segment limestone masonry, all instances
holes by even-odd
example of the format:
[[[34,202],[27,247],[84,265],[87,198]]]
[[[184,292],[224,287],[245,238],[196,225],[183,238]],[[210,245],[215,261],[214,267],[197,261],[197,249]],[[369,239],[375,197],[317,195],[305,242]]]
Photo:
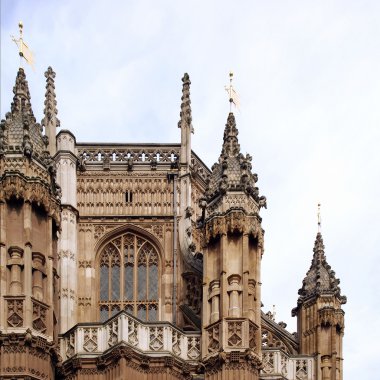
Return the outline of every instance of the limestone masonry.
[[[228,115],[224,131],[221,155],[210,170],[191,149],[192,123],[189,76],[184,74],[179,128],[182,140],[177,144],[125,144],[77,143],[73,132],[60,128],[55,99],[54,71],[49,67],[46,73],[46,95],[43,121],[37,124],[32,110],[28,85],[23,68],[17,72],[13,102],[0,127],[0,379],[76,379],[80,380],[143,379],[231,379],[343,380],[342,338],[344,331],[344,313],[341,307],[346,301],[334,272],[327,263],[321,234],[317,233],[311,266],[305,277],[293,315],[297,317],[297,333],[287,332],[285,323],[275,321],[272,314],[261,312],[261,261],[264,249],[264,232],[261,225],[260,209],[266,206],[266,199],[257,188],[258,176],[252,172],[252,157],[241,153],[238,141],[238,131],[233,113]]]

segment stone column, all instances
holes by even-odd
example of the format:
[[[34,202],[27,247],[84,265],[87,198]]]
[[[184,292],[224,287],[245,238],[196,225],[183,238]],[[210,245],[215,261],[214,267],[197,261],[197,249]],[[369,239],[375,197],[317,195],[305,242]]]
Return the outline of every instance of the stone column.
[[[10,267],[11,276],[10,280],[10,284],[9,293],[12,295],[18,295],[22,294],[22,280],[21,275],[22,263],[23,249],[14,246],[9,248],[10,259],[8,263]]]
[[[220,310],[219,311],[220,303],[220,281],[218,280],[213,280],[210,284],[210,293],[211,307],[210,322],[211,324],[219,320]]]
[[[6,264],[7,260],[6,241],[6,202],[0,201],[0,296],[0,330],[4,329],[5,313],[3,312],[5,309],[5,304],[4,300],[2,296],[6,294],[7,288],[6,274],[7,269]]]
[[[231,317],[240,317],[241,315],[241,310],[240,306],[239,293],[241,292],[241,288],[240,283],[241,279],[240,275],[236,274],[234,274],[228,277],[229,287],[228,294],[229,292],[229,307],[228,316]]]
[[[32,260],[32,248],[31,237],[32,215],[32,207],[30,202],[26,201],[24,203],[24,237],[25,241],[24,250],[24,294],[26,295],[25,302],[25,321],[27,326],[32,326],[33,317],[32,292],[32,269],[33,265]]]
[[[57,146],[58,148],[56,157],[57,167],[57,182],[61,186],[62,194],[61,205],[62,203],[62,214],[61,233],[58,245],[58,267],[60,279],[59,293],[60,301],[60,315],[58,319],[60,322],[59,332],[63,333],[76,324],[77,318],[76,312],[77,308],[77,221],[76,180],[77,177],[76,172],[77,158],[75,154],[75,137],[68,131],[62,130],[57,136]]]
[[[44,264],[45,266],[45,259],[44,255],[38,252],[33,252],[32,255],[33,264],[32,281],[32,291],[33,297],[40,301],[47,303],[44,293],[44,286],[43,282],[45,273]]]

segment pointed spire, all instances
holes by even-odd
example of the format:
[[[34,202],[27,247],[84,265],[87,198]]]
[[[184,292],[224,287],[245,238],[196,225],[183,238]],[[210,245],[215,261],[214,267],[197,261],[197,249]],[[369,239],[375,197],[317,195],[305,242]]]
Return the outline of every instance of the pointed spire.
[[[238,130],[236,126],[235,116],[231,111],[228,116],[226,125],[225,126],[221,156],[222,158],[229,157],[238,157],[240,153],[240,145],[238,142]]]
[[[190,86],[191,82],[188,73],[185,73],[182,79],[183,85],[182,90],[181,105],[180,120],[178,123],[178,127],[180,128],[183,126],[189,127],[192,133],[192,113],[191,109],[190,90]]]
[[[259,208],[263,207],[266,208],[266,198],[263,196],[259,196],[259,189],[256,185],[258,178],[257,174],[252,173],[252,156],[248,154],[244,156],[240,150],[240,145],[238,141],[238,131],[234,115],[231,111],[228,116],[224,131],[222,150],[219,158],[219,162],[214,164],[212,168],[212,172],[206,193],[206,197],[209,202],[219,196],[224,194],[228,191],[243,191],[250,196],[256,201]]]
[[[6,138],[7,144],[13,152],[17,149],[22,148],[23,153],[28,157],[42,157],[42,154],[45,149],[45,146],[42,134],[42,128],[40,124],[36,122],[32,109],[29,88],[25,73],[23,68],[19,68],[13,90],[14,95],[12,104],[11,105],[11,112],[6,115],[6,120],[3,127],[4,133],[3,142]]]
[[[309,270],[306,275],[305,279],[303,281],[303,285],[299,292],[300,297],[297,303],[301,303],[310,297],[325,294],[331,294],[337,297],[342,304],[346,303],[346,297],[341,295],[341,291],[339,286],[340,280],[335,277],[335,273],[327,262],[324,250],[325,249],[323,241],[322,234],[318,231],[313,250],[313,259]]]
[[[47,135],[49,144],[49,151],[52,156],[56,153],[56,128],[60,126],[60,121],[57,117],[58,111],[56,107],[57,103],[56,99],[54,79],[56,75],[50,65],[45,73],[46,81],[46,85],[44,116],[41,123],[45,128],[45,134]]]
[[[16,79],[15,85],[13,89],[14,96],[13,101],[11,105],[11,110],[12,116],[21,111],[24,116],[30,116],[32,120],[30,121],[35,122],[35,120],[31,105],[31,99],[28,85],[28,81],[26,80],[26,76],[23,68],[19,68]]]

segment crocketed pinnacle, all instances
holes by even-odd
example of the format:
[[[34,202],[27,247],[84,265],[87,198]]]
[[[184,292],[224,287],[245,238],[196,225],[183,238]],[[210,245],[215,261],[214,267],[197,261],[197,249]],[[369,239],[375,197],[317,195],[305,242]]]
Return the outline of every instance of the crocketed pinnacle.
[[[330,295],[330,294],[336,296],[342,304],[346,303],[346,297],[341,295],[341,291],[339,286],[340,280],[335,277],[335,273],[331,268],[331,266],[327,263],[324,248],[322,235],[319,231],[317,234],[313,251],[314,252],[311,266],[304,279],[302,288],[298,292],[300,296],[298,302],[299,304],[311,297],[325,294]]]
[[[182,79],[183,84],[182,91],[181,104],[180,119],[178,123],[178,128],[184,127],[188,127],[192,129],[192,113],[191,109],[190,90],[190,86],[191,82],[188,73],[185,73]]]
[[[6,120],[2,122],[2,129],[0,145],[2,145],[2,150],[5,154],[8,150],[14,152],[22,151],[26,156],[31,157],[32,153],[36,157],[42,157],[44,151],[46,146],[42,134],[42,127],[37,123],[32,110],[30,93],[25,73],[23,68],[19,68],[16,78],[15,85],[13,89],[14,96],[11,106],[11,112],[6,114]]]
[[[259,207],[266,207],[266,198],[263,196],[259,196],[259,189],[255,186],[258,179],[257,174],[252,174],[252,158],[248,153],[245,157],[240,151],[240,146],[238,140],[238,130],[236,126],[235,118],[233,113],[229,113],[225,127],[223,139],[223,144],[221,154],[219,158],[219,162],[214,164],[212,168],[212,172],[206,194],[207,201],[211,201],[217,197],[224,194],[228,191],[242,191],[251,196],[257,203]]]
[[[56,75],[50,65],[45,73],[46,81],[46,89],[44,105],[44,117],[42,121],[42,125],[46,128],[53,122],[56,127],[60,127],[60,121],[57,117],[58,111],[56,107],[57,103],[56,99],[54,79]]]
[[[31,99],[28,84],[25,73],[23,68],[19,68],[16,78],[15,87],[14,85],[13,91],[14,95],[12,104],[11,105],[11,112],[13,115],[21,111],[23,112],[24,116],[29,116],[35,121],[31,105]]]
[[[239,132],[236,126],[236,123],[234,115],[232,112],[230,112],[225,127],[223,139],[223,143],[221,155],[221,159],[229,157],[237,157],[240,153],[240,145],[237,137]]]

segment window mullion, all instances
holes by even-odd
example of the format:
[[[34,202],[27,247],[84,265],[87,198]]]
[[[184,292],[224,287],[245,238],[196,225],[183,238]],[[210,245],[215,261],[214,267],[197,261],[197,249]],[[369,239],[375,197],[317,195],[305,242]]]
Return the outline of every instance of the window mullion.
[[[119,283],[120,291],[120,310],[123,310],[125,302],[124,301],[124,290],[125,270],[125,264],[124,249],[125,251],[124,242],[124,234],[121,238],[121,242],[120,249],[121,250],[120,255],[120,279]]]
[[[134,316],[137,316],[137,273],[138,257],[137,242],[137,238],[135,234],[134,237],[134,254],[133,273],[133,298]]]
[[[108,308],[108,318],[110,318],[112,313],[112,307],[111,303],[112,297],[111,293],[112,291],[112,262],[111,255],[109,255],[108,260],[108,302],[107,300]]]
[[[146,285],[145,283],[146,289],[146,301],[150,300],[149,299],[149,254],[147,254],[146,257]],[[146,303],[146,319],[148,322],[149,309],[149,305],[147,301]]]

